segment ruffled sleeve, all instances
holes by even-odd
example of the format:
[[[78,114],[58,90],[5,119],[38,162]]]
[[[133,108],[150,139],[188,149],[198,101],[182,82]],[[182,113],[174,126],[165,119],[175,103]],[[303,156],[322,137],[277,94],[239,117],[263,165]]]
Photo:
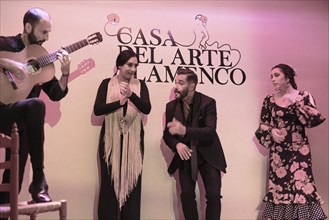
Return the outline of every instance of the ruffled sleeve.
[[[315,101],[313,97],[309,92],[305,91],[297,98],[296,102],[292,105],[296,113],[298,119],[305,127],[309,128],[314,127],[319,125],[323,122],[325,121],[325,117],[316,109]]]
[[[274,141],[272,135],[271,136],[271,131],[273,127],[272,123],[271,110],[271,105],[270,100],[271,96],[268,96],[264,99],[261,112],[260,124],[258,128],[255,133],[255,135],[261,145],[268,148],[274,144]]]

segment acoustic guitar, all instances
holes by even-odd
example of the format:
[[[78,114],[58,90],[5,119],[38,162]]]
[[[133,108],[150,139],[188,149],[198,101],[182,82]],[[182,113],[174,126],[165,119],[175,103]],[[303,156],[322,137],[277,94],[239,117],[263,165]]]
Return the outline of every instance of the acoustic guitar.
[[[54,61],[58,60],[57,54],[59,50],[49,53],[41,46],[36,44],[28,46],[21,51],[16,53],[12,52],[0,51],[0,58],[6,58],[14,60],[25,64],[27,68],[28,72],[28,76],[26,80],[21,81],[16,78],[13,74],[6,70],[0,69],[0,102],[4,104],[9,104],[20,101],[28,97],[29,94],[35,85],[42,84],[49,81],[54,77],[55,73]],[[97,32],[90,35],[85,39],[82,40],[63,48],[69,53],[71,53],[88,45],[93,45],[102,42],[102,35],[98,32]]]

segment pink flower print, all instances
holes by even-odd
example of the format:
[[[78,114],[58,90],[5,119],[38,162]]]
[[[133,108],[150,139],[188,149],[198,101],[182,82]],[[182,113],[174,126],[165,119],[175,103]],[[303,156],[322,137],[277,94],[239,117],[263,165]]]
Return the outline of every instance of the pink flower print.
[[[272,181],[269,181],[269,193],[270,191],[273,195],[273,197],[280,197],[280,193],[279,195],[278,192],[282,192],[283,188],[279,185],[275,185]]]
[[[271,168],[272,166],[273,170],[276,170],[278,168],[279,164],[278,164],[274,161],[271,162]]]
[[[270,135],[267,135],[266,138],[262,137],[261,139],[261,143],[262,143],[264,147],[269,148],[271,143],[272,143],[270,140]]]
[[[294,151],[298,151],[298,150],[300,147],[300,145],[293,143],[293,147],[292,145]]]
[[[318,203],[323,204],[324,202],[324,201],[321,197],[317,192],[315,192],[316,196],[316,199],[320,202]]]
[[[284,115],[283,111],[280,110],[276,112],[277,115],[282,117]]]
[[[280,128],[284,127],[285,123],[282,119],[281,121],[278,122],[278,126],[276,127]]]
[[[282,199],[283,195],[276,193],[274,193],[273,196],[274,198],[273,199],[275,204],[280,204],[280,203]]]
[[[302,131],[303,129],[303,127],[299,125],[297,125],[296,128],[297,130]]]
[[[305,185],[300,181],[296,181],[295,183],[295,187],[299,190]]]
[[[272,156],[273,161],[277,164],[281,161],[281,160],[280,156],[276,153],[273,153]]]
[[[310,153],[309,145],[303,145],[300,149],[299,147],[299,151],[302,155],[306,155]]]
[[[289,194],[284,194],[284,199],[287,200],[289,196]]]
[[[287,172],[284,167],[281,167],[279,168],[275,171],[277,176],[280,178],[284,178],[282,177],[286,176]]]
[[[301,137],[300,133],[296,132],[293,132],[292,135],[292,141],[296,143],[297,141],[297,143],[301,143],[302,141],[302,135]]]
[[[306,200],[304,196],[302,195],[296,194],[295,198],[294,203],[305,204],[306,202]]]
[[[302,114],[299,116],[299,120],[304,126],[306,124],[306,120],[304,116]]]
[[[273,184],[275,185],[273,185],[273,190],[276,192],[281,192],[283,190],[282,186],[278,185]]]
[[[290,204],[290,201],[289,200],[285,200],[280,203],[284,204]]]
[[[272,159],[271,166],[272,166],[274,170],[278,167],[279,167],[280,164],[281,166],[281,160],[280,156],[276,153],[275,153],[273,154],[272,155]]]
[[[281,146],[277,146],[276,149],[278,152],[282,152],[283,150],[283,148]]]
[[[290,168],[290,171],[293,172],[299,168],[299,163],[298,163],[294,161]]]
[[[294,174],[294,179],[297,180],[302,180],[302,181],[306,179],[307,177],[306,172],[302,170],[297,170]]]
[[[307,183],[302,189],[305,194],[310,194],[314,191],[314,187],[311,183]]]
[[[281,128],[280,131],[281,131],[281,135],[286,136],[287,134],[287,130],[285,128]]]
[[[263,143],[265,142],[265,138],[263,137],[262,136],[260,140],[262,144]]]
[[[276,118],[276,115],[274,109],[271,113],[272,118]]]
[[[269,148],[271,143],[268,141],[264,143],[264,147]]]
[[[300,163],[301,167],[306,168],[308,167],[308,164],[306,162],[302,162]]]

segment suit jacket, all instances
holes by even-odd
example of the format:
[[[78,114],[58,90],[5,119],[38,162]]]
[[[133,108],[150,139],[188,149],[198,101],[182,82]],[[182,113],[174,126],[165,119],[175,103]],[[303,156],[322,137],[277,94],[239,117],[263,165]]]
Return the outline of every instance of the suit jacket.
[[[192,103],[193,103],[192,124],[191,126],[186,126],[186,133],[184,137],[177,135],[171,135],[167,127],[168,122],[172,121],[174,117],[184,125],[184,117],[178,100],[176,99],[166,104],[166,126],[163,132],[163,140],[167,145],[175,154],[168,169],[168,173],[172,174],[176,171],[182,161],[179,156],[176,150],[176,144],[180,142],[187,141],[196,147],[198,153],[200,153],[205,160],[217,169],[226,173],[226,162],[223,150],[217,132],[216,133],[217,120],[216,101],[212,98],[198,92],[195,92]]]

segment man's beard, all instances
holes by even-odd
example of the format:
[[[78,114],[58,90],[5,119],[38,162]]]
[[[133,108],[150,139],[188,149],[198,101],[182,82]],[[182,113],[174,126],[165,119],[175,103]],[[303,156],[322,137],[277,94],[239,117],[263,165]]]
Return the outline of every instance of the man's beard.
[[[179,91],[175,89],[174,94],[175,94],[175,98],[178,99],[182,99],[186,97],[188,93],[187,90],[184,90],[180,92]]]
[[[37,39],[34,34],[34,29],[32,29],[31,33],[28,34],[28,39],[30,44],[36,44],[41,45],[46,41],[42,40],[44,41],[37,41]]]

